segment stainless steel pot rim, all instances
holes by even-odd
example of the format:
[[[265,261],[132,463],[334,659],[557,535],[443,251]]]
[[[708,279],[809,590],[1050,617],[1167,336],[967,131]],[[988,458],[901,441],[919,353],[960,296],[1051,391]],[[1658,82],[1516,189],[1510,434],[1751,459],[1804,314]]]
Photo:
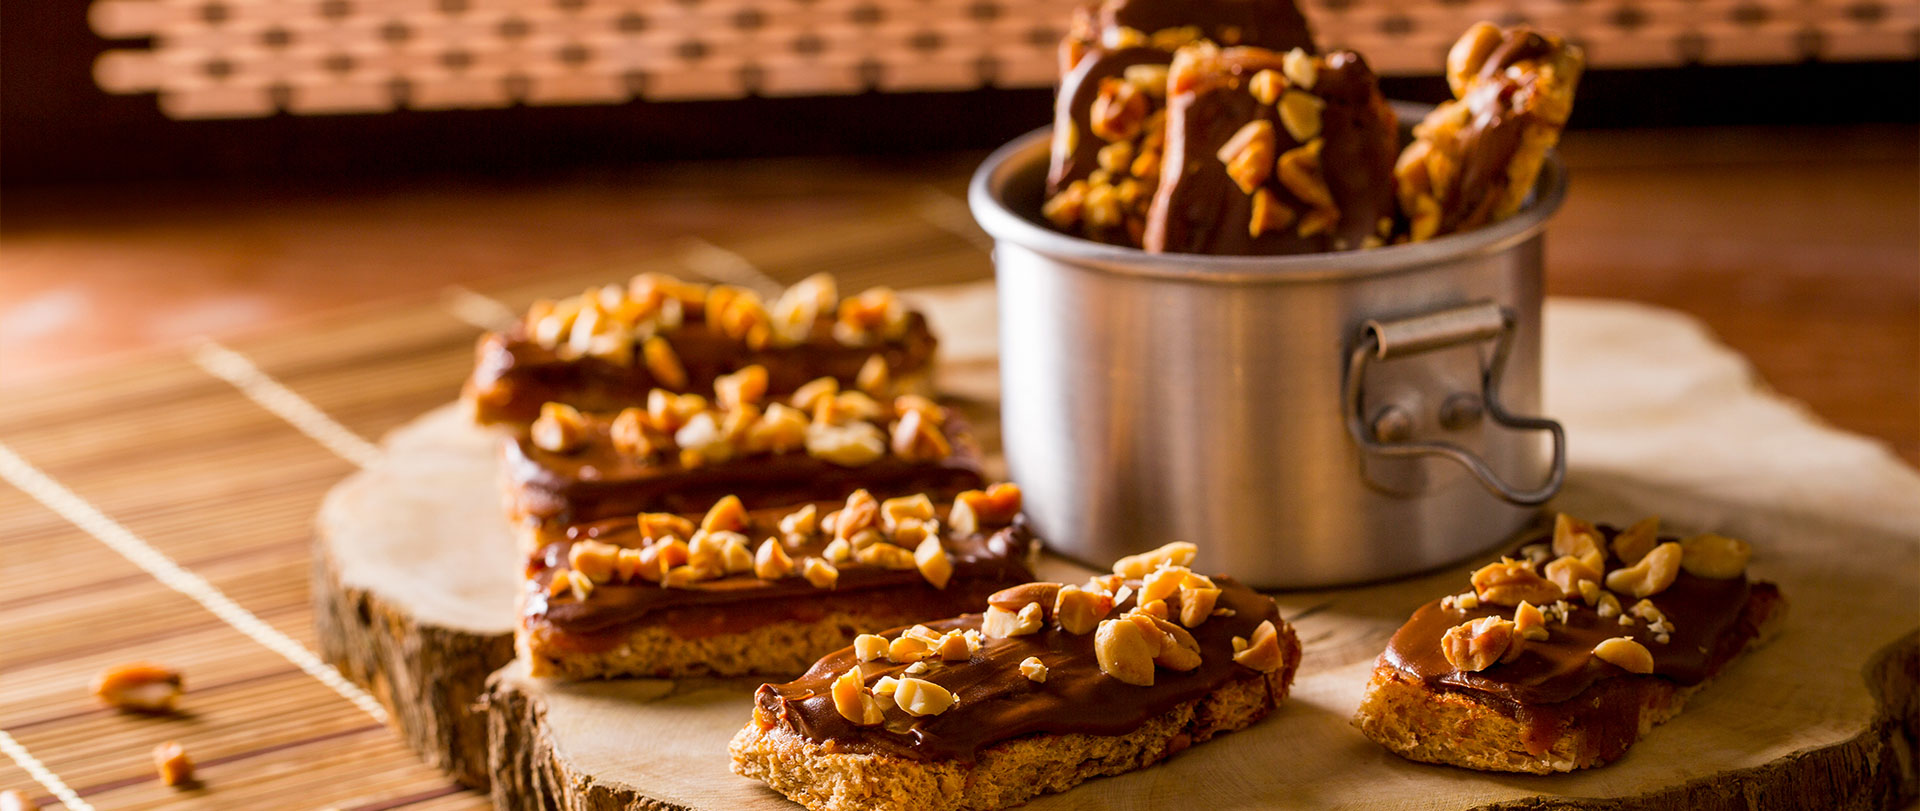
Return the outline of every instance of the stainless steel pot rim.
[[[1192,254],[1155,254],[1132,248],[1100,243],[1051,230],[1013,210],[1004,200],[1014,173],[1032,161],[1046,161],[1051,126],[1022,135],[993,152],[975,173],[969,186],[969,203],[976,220],[992,237],[1081,267],[1119,274],[1198,283],[1238,284],[1259,283],[1304,283],[1412,272],[1446,260],[1501,251],[1538,233],[1564,200],[1567,183],[1566,170],[1556,151],[1548,154],[1529,205],[1513,217],[1491,225],[1422,242],[1343,252],[1277,256],[1215,256]],[[1404,119],[1418,106],[1394,104]]]

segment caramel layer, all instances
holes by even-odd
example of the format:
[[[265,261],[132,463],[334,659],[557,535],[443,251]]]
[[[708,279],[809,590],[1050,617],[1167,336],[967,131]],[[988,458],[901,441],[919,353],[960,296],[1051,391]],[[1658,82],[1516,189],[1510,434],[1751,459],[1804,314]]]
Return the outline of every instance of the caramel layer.
[[[953,691],[958,701],[942,714],[917,718],[896,707],[887,709],[885,723],[871,727],[855,725],[836,712],[831,696],[831,681],[850,668],[859,666],[868,685],[884,676],[902,676],[906,666],[884,660],[859,663],[851,647],[822,658],[802,677],[790,683],[763,685],[756,694],[756,718],[838,752],[893,755],[918,760],[972,760],[982,747],[1020,736],[1039,733],[1125,734],[1181,703],[1196,700],[1235,680],[1261,678],[1265,675],[1233,661],[1232,637],[1250,637],[1262,621],[1272,620],[1284,636],[1291,636],[1272,601],[1226,577],[1213,578],[1222,590],[1217,605],[1235,612],[1229,616],[1215,616],[1190,631],[1202,650],[1202,664],[1188,673],[1159,668],[1150,688],[1126,684],[1100,672],[1094,649],[1094,634],[1072,635],[1049,623],[1032,635],[988,639],[968,662],[934,663],[920,677]],[[937,632],[980,628],[980,613],[926,624]],[[1021,673],[1019,663],[1029,657],[1038,657],[1050,670],[1044,683],[1033,682]],[[1133,598],[1117,605],[1109,617],[1117,617],[1134,605]],[[1169,606],[1177,612],[1177,596]]]
[[[844,499],[857,489],[867,489],[879,499],[924,492],[936,499],[984,486],[978,454],[961,419],[951,415],[942,427],[954,448],[949,456],[932,462],[909,462],[889,454],[863,467],[846,468],[800,452],[745,457],[688,468],[675,459],[640,460],[614,451],[606,421],[595,420],[582,450],[563,454],[539,449],[525,435],[506,442],[504,475],[513,509],[524,517],[569,524],[647,512],[700,512],[727,495],[738,495],[748,509]]]
[[[485,334],[477,346],[475,370],[466,387],[481,422],[531,423],[545,402],[562,402],[590,412],[609,412],[644,403],[650,389],[664,388],[638,359],[638,347],[625,364],[594,357],[566,359],[530,340],[523,324],[507,332]],[[757,363],[769,370],[769,395],[782,396],[819,377],[834,377],[844,386],[853,386],[863,364],[874,354],[882,355],[894,379],[929,373],[938,344],[921,313],[910,312],[904,337],[872,346],[846,346],[833,338],[831,320],[819,320],[808,340],[795,346],[755,350],[709,326],[696,308],[683,326],[663,334],[687,372],[687,385],[679,391],[710,395],[716,378]]]

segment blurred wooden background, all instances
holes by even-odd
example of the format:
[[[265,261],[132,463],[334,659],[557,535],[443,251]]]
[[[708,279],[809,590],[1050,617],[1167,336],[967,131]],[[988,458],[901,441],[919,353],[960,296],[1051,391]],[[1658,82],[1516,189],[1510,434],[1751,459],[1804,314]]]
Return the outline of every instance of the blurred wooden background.
[[[283,325],[328,310],[407,298],[426,300],[449,284],[601,269],[612,279],[634,260],[676,249],[689,234],[722,246],[745,234],[792,231],[909,208],[970,231],[960,194],[981,152],[956,152],[922,156],[665,163],[519,179],[362,182],[293,191],[271,185],[144,185],[136,188],[52,187],[8,190],[0,236],[0,388],[31,386],[154,347],[177,347],[195,334],[228,335]],[[1842,427],[1884,439],[1909,461],[1920,461],[1920,148],[1909,125],[1576,131],[1564,141],[1574,184],[1548,240],[1549,294],[1636,299],[1695,313],[1747,357],[1766,380]],[[979,254],[977,276],[990,274],[988,257]]]

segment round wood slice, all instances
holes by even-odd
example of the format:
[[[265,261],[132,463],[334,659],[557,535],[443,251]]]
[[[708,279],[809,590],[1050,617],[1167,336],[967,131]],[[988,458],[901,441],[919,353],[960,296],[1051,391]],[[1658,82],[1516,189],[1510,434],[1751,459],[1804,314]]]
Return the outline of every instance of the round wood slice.
[[[377,695],[390,711],[393,725],[422,758],[467,785],[483,789],[488,783],[485,715],[475,708],[489,674],[514,658],[513,634],[521,558],[503,515],[495,473],[498,436],[474,425],[455,404],[435,410],[386,437],[381,461],[343,481],[328,494],[317,519],[312,592],[321,654],[348,677]]]
[[[1674,532],[1717,530],[1754,544],[1753,576],[1778,582],[1792,607],[1782,635],[1735,662],[1671,721],[1654,729],[1613,765],[1561,776],[1492,774],[1404,761],[1364,738],[1348,722],[1389,635],[1422,603],[1465,587],[1474,560],[1430,575],[1368,587],[1280,595],[1277,599],[1305,642],[1305,659],[1291,698],[1264,722],[1190,749],[1160,765],[1037,799],[1025,808],[1239,808],[1357,806],[1441,808],[1501,807],[1876,808],[1914,797],[1920,781],[1913,766],[1920,704],[1920,478],[1880,448],[1826,428],[1757,387],[1742,364],[1685,318],[1641,308],[1560,303],[1548,310],[1549,411],[1567,423],[1575,455],[1570,485],[1555,506],[1586,517],[1620,524],[1656,512]],[[488,695],[494,798],[499,808],[614,809],[791,809],[796,807],[760,784],[731,774],[725,745],[750,718],[752,682],[630,681],[562,684],[528,678],[517,663],[494,675]]]

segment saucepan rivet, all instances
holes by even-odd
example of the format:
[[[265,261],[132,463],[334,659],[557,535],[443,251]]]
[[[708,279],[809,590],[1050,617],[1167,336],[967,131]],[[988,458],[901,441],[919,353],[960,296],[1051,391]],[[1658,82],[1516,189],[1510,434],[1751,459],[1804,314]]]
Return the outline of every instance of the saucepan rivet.
[[[1446,430],[1455,431],[1469,428],[1481,421],[1484,411],[1484,407],[1480,397],[1475,394],[1462,392],[1451,395],[1444,400],[1440,407],[1439,418],[1441,424]]]
[[[1373,420],[1372,428],[1376,441],[1386,443],[1403,441],[1411,437],[1413,425],[1412,415],[1405,409],[1396,405],[1389,405],[1378,412]]]

